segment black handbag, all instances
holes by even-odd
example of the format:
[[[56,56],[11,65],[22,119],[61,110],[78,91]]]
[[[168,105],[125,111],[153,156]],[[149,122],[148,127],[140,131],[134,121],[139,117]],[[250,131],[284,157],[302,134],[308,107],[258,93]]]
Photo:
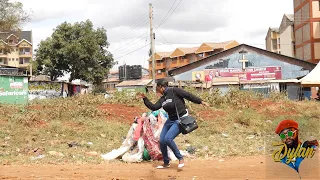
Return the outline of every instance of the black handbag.
[[[172,87],[173,98],[172,96],[173,100],[173,102],[174,102],[177,115],[179,123],[179,127],[182,134],[187,134],[193,131],[198,128],[198,125],[195,118],[189,115],[188,116],[180,117],[178,112],[176,104],[174,98],[174,91]]]

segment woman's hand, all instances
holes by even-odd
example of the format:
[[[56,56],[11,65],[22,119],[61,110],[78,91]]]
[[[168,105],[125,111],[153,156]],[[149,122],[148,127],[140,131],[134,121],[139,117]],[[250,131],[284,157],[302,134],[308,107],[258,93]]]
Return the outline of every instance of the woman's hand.
[[[146,97],[144,93],[138,92],[136,95],[137,98],[141,98],[142,99]]]
[[[210,104],[206,102],[202,101],[202,103],[201,104],[205,106],[210,107]]]

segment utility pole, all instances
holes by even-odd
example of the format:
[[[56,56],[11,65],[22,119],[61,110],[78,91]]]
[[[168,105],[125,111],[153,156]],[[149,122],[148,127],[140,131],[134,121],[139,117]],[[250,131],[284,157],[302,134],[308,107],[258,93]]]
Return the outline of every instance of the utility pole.
[[[152,5],[150,2],[149,6],[149,10],[150,26],[150,34],[151,46],[151,50],[152,66],[152,75],[153,91],[156,92],[155,73],[155,59],[154,55],[155,49],[155,42],[154,44],[155,37],[153,31],[152,22],[153,16]]]

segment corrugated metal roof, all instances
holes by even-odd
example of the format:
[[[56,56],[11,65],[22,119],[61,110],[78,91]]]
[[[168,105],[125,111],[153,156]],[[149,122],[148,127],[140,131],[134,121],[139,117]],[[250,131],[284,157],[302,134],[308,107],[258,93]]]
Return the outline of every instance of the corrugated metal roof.
[[[279,28],[277,27],[270,27],[271,32],[272,31],[279,32]]]
[[[285,14],[285,15],[292,23],[294,20],[294,14]]]
[[[0,32],[0,39],[4,40],[5,42],[6,40],[6,38],[12,34],[17,35],[15,36],[19,37],[20,40],[24,39],[30,42],[31,44],[32,42],[32,31],[22,31],[18,32],[16,31],[13,31],[9,32]]]
[[[226,46],[235,40],[231,40],[231,41],[222,42],[214,43],[204,43],[206,44],[214,49],[225,48],[225,46]]]
[[[179,49],[186,54],[191,54],[195,52],[198,48],[199,47],[194,47],[190,48],[177,48]]]
[[[141,80],[136,80],[124,81],[116,85],[116,87],[132,86],[145,86],[152,82],[152,79],[143,79]]]
[[[173,52],[157,52],[157,55],[158,53],[161,57],[162,58],[166,58],[171,56],[169,55]]]

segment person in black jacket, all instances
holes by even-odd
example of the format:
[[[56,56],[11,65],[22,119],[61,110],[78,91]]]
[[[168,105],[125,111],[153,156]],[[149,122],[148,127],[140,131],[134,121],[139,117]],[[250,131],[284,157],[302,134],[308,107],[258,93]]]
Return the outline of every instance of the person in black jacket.
[[[176,111],[174,102],[176,103],[177,109],[180,117],[189,115],[186,109],[184,98],[197,104],[202,104],[208,106],[210,105],[199,98],[188,92],[182,89],[173,87],[173,89],[168,87],[168,82],[164,80],[158,82],[156,88],[157,92],[162,95],[160,99],[154,104],[151,102],[149,100],[144,94],[140,93],[139,92],[138,97],[143,98],[144,103],[150,110],[155,111],[162,108],[168,113],[169,119],[165,123],[162,130],[160,137],[160,148],[162,153],[164,164],[156,168],[161,169],[170,167],[167,145],[172,151],[179,161],[178,169],[184,167],[184,159],[173,139],[181,133],[179,127],[178,121],[178,117]]]

